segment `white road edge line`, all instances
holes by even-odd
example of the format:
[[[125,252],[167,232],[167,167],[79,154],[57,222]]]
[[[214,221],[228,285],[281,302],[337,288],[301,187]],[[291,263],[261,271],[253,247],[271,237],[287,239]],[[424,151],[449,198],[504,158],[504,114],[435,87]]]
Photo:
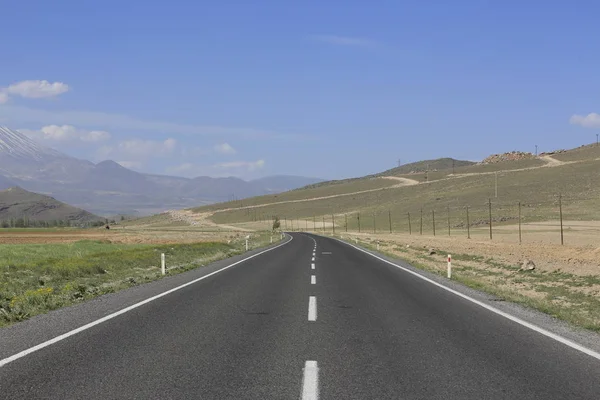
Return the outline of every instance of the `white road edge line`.
[[[316,321],[317,317],[317,301],[316,296],[311,296],[309,297],[308,316],[308,321]]]
[[[315,264],[313,263],[311,263],[311,269],[314,270],[315,268]]]
[[[503,317],[552,339],[599,360],[600,360],[600,353],[588,348],[552,332],[514,316],[457,291],[408,269],[371,253],[358,247],[340,240],[339,239],[335,239],[362,252],[411,274],[423,280],[441,288],[460,297],[486,309]]]
[[[316,277],[317,276],[313,275],[311,277],[311,284],[315,285],[316,283]]]
[[[319,400],[318,365],[316,361],[306,361],[305,366],[303,370],[303,378],[301,400]]]
[[[51,345],[98,325],[137,308],[183,288],[196,283],[221,272],[246,261],[273,250],[290,243],[294,239],[290,235],[290,240],[274,247],[270,248],[248,257],[208,274],[149,298],[101,318],[51,339],[25,350],[4,359],[0,360],[0,368],[12,362]]]

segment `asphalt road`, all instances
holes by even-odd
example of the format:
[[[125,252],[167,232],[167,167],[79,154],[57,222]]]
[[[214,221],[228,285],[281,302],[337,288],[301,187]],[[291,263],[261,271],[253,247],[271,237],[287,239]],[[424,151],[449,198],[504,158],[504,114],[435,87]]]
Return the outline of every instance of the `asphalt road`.
[[[279,247],[17,359],[0,367],[0,399],[314,399],[365,399],[600,399],[600,361],[493,312],[335,240],[303,234],[293,234],[294,240]],[[26,340],[28,326],[20,335]]]

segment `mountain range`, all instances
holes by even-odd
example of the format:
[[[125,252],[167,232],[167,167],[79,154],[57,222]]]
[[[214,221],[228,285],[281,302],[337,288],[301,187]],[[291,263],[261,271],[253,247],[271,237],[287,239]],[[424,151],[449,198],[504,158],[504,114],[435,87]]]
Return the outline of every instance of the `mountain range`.
[[[161,175],[145,174],[128,169],[113,161],[107,160],[96,164],[89,161],[71,157],[56,150],[43,146],[27,136],[15,130],[0,126],[0,190],[18,186],[27,190],[49,195],[58,200],[103,216],[122,214],[137,215],[146,215],[170,209],[188,207],[228,200],[282,192],[323,181],[321,179],[296,176],[274,176],[248,181],[234,177],[222,178],[203,177],[189,178]]]

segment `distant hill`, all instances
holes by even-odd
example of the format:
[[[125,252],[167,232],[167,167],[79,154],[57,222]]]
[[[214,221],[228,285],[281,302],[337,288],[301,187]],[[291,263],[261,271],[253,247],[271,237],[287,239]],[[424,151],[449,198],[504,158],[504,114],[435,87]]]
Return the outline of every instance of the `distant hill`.
[[[21,218],[39,222],[68,221],[72,223],[84,223],[98,221],[102,220],[102,218],[84,210],[69,205],[61,202],[51,197],[28,191],[18,187],[14,187],[0,191],[0,221],[7,221]]]
[[[278,193],[283,192],[297,188],[304,187],[313,184],[324,182],[324,180],[316,178],[311,178],[299,176],[274,176],[266,177],[250,181],[250,183],[263,187],[268,193]]]
[[[31,191],[50,195],[61,201],[104,215],[131,214],[145,215],[172,209],[256,196],[287,191],[307,184],[321,181],[320,179],[291,176],[277,176],[248,181],[233,177],[220,178],[204,177],[189,178],[146,174],[137,172],[124,167],[114,161],[108,160],[95,164],[89,161],[77,159],[41,145],[27,136],[17,131],[0,126],[0,190],[14,186],[18,186]]]
[[[372,176],[393,176],[414,173],[438,170],[442,170],[467,166],[476,164],[475,162],[463,160],[457,160],[450,158],[442,158],[438,159],[420,161],[403,165],[390,169],[378,174]]]

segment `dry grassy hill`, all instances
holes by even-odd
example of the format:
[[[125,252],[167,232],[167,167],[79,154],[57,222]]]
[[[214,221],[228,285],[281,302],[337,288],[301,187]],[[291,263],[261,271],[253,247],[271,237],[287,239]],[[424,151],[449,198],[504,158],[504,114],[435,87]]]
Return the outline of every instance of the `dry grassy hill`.
[[[87,223],[97,221],[102,221],[103,219],[93,214],[83,210],[58,201],[51,197],[27,191],[18,187],[13,187],[0,192],[0,222],[6,223],[12,220],[16,220],[27,221],[33,224],[43,222],[61,223],[62,225],[66,220],[70,223]],[[19,225],[23,225],[22,221]]]
[[[494,223],[516,223],[520,201],[523,222],[557,220],[560,195],[565,219],[576,220],[600,220],[600,147],[584,146],[575,149],[550,155],[490,164],[472,164],[452,167],[451,161],[436,171],[404,174],[394,170],[373,176],[340,182],[331,182],[271,196],[264,196],[192,209],[193,213],[211,216],[212,221],[223,224],[247,223],[277,215],[284,219],[322,220],[324,216],[329,224],[333,215],[337,226],[345,226],[347,221],[349,229],[358,229],[358,216],[360,212],[362,227],[389,229],[389,219],[391,213],[393,230],[409,230],[408,214],[411,213],[412,229],[420,229],[421,209],[425,228],[430,230],[435,216],[447,225],[448,213],[452,228],[464,228],[466,224],[466,208],[469,207],[470,226],[487,224],[490,198]]]

